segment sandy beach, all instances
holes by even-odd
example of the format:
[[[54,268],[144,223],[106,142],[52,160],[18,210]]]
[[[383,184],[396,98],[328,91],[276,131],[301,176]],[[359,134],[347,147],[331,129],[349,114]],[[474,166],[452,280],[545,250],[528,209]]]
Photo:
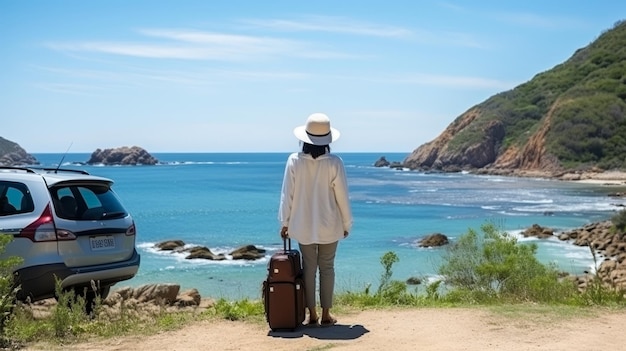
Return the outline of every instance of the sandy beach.
[[[339,322],[336,326],[325,328],[301,328],[293,332],[272,332],[266,324],[249,322],[220,320],[197,322],[179,330],[165,332],[151,336],[130,336],[62,346],[34,345],[26,350],[143,351],[162,350],[166,351],[207,350],[271,350],[275,351],[310,350],[447,350],[465,350],[474,351],[497,350],[531,350],[570,351],[617,350],[626,345],[626,333],[622,330],[626,320],[626,312],[589,308],[574,316],[551,313],[548,308],[532,307],[523,312],[517,307],[516,313],[492,312],[485,308],[431,308],[371,310],[339,314]]]
[[[617,185],[626,186],[626,172],[616,171],[607,171],[603,172],[587,172],[571,174],[566,174],[560,178],[564,180],[569,180],[582,183],[594,184],[609,185]]]

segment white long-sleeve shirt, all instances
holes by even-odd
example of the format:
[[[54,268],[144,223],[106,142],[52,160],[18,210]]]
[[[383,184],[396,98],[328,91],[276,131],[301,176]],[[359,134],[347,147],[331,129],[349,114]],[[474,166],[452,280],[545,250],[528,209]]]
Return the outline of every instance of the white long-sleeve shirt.
[[[283,227],[288,227],[289,236],[302,244],[325,244],[337,241],[344,237],[344,231],[350,231],[353,221],[348,191],[347,179],[342,159],[334,154],[324,154],[315,159],[311,155],[302,153],[292,153],[286,163],[281,194],[278,218]]]

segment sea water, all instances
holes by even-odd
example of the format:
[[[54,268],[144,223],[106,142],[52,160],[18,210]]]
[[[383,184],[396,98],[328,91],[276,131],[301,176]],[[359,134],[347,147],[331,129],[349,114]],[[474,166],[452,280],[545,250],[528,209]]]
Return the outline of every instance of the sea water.
[[[429,173],[372,166],[381,155],[392,161],[401,161],[408,155],[397,153],[338,153],[346,165],[354,223],[348,238],[340,242],[336,260],[336,291],[361,291],[368,286],[378,287],[383,270],[380,259],[386,252],[394,252],[400,259],[393,267],[393,279],[404,280],[409,278],[436,279],[444,248],[419,248],[418,241],[427,235],[440,232],[453,241],[471,229],[479,231],[481,225],[491,222],[519,238],[520,242],[535,242],[538,246],[537,258],[542,262],[555,264],[563,271],[578,274],[593,267],[594,263],[589,249],[555,239],[521,238],[518,233],[535,224],[552,228],[557,232],[577,228],[589,223],[608,219],[624,205],[624,199],[609,197],[608,193],[621,191],[614,187],[543,179],[474,175],[462,173]],[[115,181],[113,187],[136,222],[138,250],[141,256],[141,263],[137,276],[117,284],[114,288],[152,283],[179,283],[182,290],[197,288],[203,297],[260,299],[262,282],[266,276],[268,259],[273,252],[282,248],[277,214],[286,153],[154,153],[160,164],[153,166],[119,166],[85,165],[90,154],[33,154],[43,166],[83,169],[92,174],[110,178]],[[226,260],[185,259],[185,254],[156,250],[154,244],[173,239],[183,240],[187,246],[206,246],[213,252],[227,254]],[[227,253],[249,243],[267,251],[265,257],[255,261],[233,260]]]

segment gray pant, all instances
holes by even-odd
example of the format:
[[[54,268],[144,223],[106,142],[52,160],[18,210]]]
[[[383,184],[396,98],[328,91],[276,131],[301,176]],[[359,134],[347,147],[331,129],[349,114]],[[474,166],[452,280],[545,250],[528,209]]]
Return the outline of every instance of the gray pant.
[[[327,244],[321,244],[299,245],[303,260],[303,264],[306,304],[308,308],[313,309],[316,305],[316,275],[319,267],[320,280],[319,284],[320,302],[322,308],[331,308],[333,303],[333,299],[335,279],[334,263],[338,242]]]

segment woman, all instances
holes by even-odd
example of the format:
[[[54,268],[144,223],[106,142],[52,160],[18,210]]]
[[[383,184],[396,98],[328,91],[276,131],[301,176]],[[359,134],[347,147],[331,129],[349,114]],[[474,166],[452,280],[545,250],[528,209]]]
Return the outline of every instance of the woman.
[[[309,313],[308,325],[333,326],[337,321],[330,312],[333,302],[335,276],[334,265],[335,255],[339,240],[348,236],[353,220],[349,201],[347,181],[343,161],[338,156],[331,154],[329,144],[339,138],[340,134],[338,130],[330,127],[330,120],[325,114],[316,113],[309,116],[305,124],[294,129],[295,136],[301,141],[303,151],[289,155],[286,163],[279,208],[279,219],[282,226],[280,234],[285,239],[289,237],[297,240],[302,257],[306,303]],[[322,312],[320,323],[316,308],[316,276],[319,268],[319,295]]]

